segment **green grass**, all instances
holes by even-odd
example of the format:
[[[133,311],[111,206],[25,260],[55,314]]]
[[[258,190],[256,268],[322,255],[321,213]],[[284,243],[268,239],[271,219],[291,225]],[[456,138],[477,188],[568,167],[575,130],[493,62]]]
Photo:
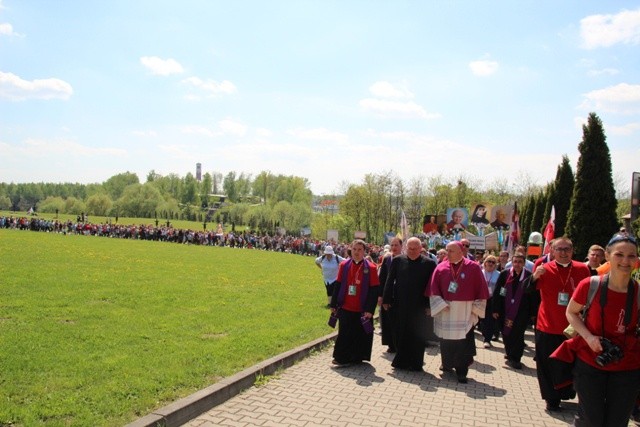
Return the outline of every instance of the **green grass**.
[[[0,377],[0,425],[103,426],[123,425],[157,408],[263,360],[330,332],[326,324],[326,298],[319,273],[310,257],[243,249],[193,246],[159,242],[137,241],[0,229]]]

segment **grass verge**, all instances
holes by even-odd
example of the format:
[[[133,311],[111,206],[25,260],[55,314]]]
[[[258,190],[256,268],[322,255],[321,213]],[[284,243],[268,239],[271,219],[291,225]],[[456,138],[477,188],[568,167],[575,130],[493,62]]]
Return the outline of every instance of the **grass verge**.
[[[327,334],[324,288],[312,258],[279,253],[241,249],[193,246],[147,241],[137,241],[1,229],[0,298],[0,425],[49,425],[53,426],[122,425],[157,408],[265,359]]]

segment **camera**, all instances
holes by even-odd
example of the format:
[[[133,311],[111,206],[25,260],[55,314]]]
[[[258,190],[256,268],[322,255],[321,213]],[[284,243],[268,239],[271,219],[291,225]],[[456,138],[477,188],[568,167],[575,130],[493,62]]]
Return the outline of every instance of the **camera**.
[[[600,366],[603,367],[613,362],[617,362],[622,359],[624,355],[622,349],[617,345],[612,343],[609,339],[601,338],[601,343],[603,350],[595,359],[596,363]]]

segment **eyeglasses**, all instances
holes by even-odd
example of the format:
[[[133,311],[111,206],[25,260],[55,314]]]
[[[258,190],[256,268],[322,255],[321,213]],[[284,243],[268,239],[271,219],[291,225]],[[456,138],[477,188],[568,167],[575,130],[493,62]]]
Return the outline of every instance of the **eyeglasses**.
[[[485,261],[485,264],[494,264],[497,262],[493,261]]]
[[[559,252],[568,252],[572,251],[573,248],[571,247],[557,247],[553,249]]]

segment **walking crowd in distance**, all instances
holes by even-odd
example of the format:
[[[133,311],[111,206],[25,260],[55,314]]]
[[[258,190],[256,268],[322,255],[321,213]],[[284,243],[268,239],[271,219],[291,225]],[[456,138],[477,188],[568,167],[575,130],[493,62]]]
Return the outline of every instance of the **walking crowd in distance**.
[[[439,340],[442,375],[454,375],[459,383],[467,383],[469,369],[476,354],[475,330],[480,329],[484,348],[492,348],[491,342],[502,338],[505,350],[504,359],[507,368],[521,371],[526,329],[533,329],[535,337],[535,366],[541,397],[548,412],[567,410],[561,402],[578,397],[574,426],[627,426],[630,418],[640,422],[638,402],[640,394],[640,297],[638,280],[640,265],[637,240],[622,230],[604,248],[593,245],[585,262],[573,260],[573,242],[565,236],[549,241],[550,251],[533,262],[527,259],[526,248],[518,246],[512,255],[503,251],[497,257],[490,253],[475,261],[468,252],[469,242],[465,239],[450,242],[433,257],[418,237],[411,237],[405,244],[398,238],[393,239],[377,262],[366,255],[367,243],[354,239],[347,258],[341,262],[318,258],[316,262],[322,271],[330,303],[330,326],[339,326],[333,353],[333,367],[342,369],[371,360],[373,333],[371,322],[377,305],[380,309],[381,341],[393,355],[392,368],[402,370],[423,371],[425,347]],[[325,247],[325,253],[333,254],[333,247]]]

